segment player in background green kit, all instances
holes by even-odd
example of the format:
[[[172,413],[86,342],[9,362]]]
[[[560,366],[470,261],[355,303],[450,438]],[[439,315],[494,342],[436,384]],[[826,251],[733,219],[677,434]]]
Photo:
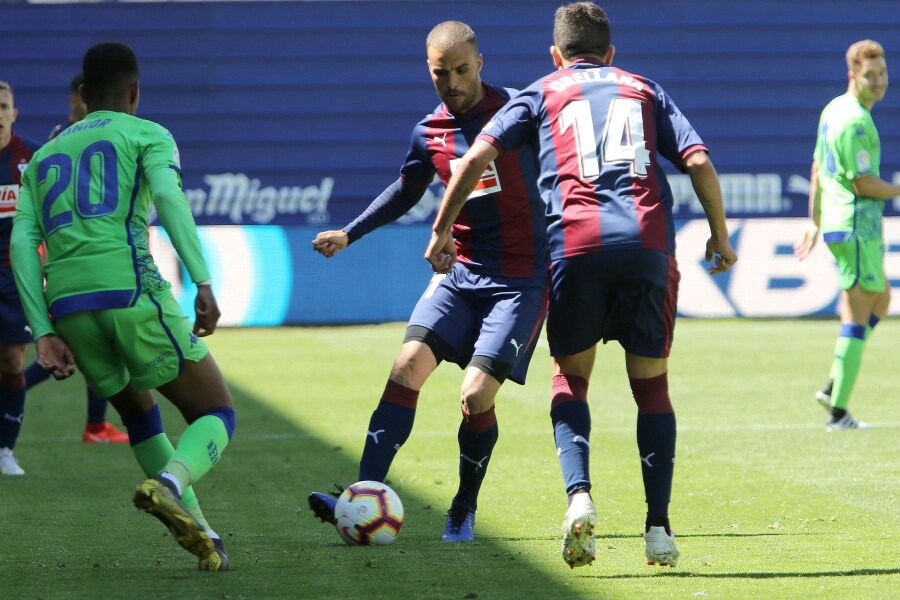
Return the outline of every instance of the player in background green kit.
[[[230,391],[201,338],[213,333],[220,315],[192,216],[181,187],[178,151],[171,134],[159,124],[134,117],[140,98],[137,59],[130,47],[112,42],[91,46],[84,55],[82,95],[90,113],[37,151],[24,175],[12,236],[12,265],[36,344],[38,362],[58,379],[72,375],[74,361],[97,393],[107,397],[126,425],[135,457],[148,478],[134,492],[134,505],[161,520],[182,547],[198,557],[200,570],[226,570],[230,564],[222,542],[204,519],[191,485],[211,469],[232,437],[235,421]],[[193,328],[172,294],[169,283],[160,274],[148,247],[148,213],[151,202],[194,283],[198,284]],[[175,449],[165,434],[151,389],[157,389],[178,408],[189,424]],[[42,242],[46,245],[46,263],[42,271],[37,249]]]
[[[830,412],[826,430],[861,429],[869,425],[853,418],[846,408],[859,371],[865,343],[872,330],[887,313],[891,296],[890,282],[885,277],[884,262],[883,217],[884,201],[900,194],[900,187],[881,180],[879,170],[881,153],[879,136],[871,115],[872,107],[884,98],[888,85],[887,67],[883,47],[873,40],[862,40],[851,45],[846,54],[849,81],[847,92],[831,101],[821,113],[811,173],[809,208],[812,224],[794,247],[794,252],[801,260],[809,254],[821,231],[825,242],[836,259],[840,275],[841,330],[835,346],[834,359],[828,384],[815,396]]]

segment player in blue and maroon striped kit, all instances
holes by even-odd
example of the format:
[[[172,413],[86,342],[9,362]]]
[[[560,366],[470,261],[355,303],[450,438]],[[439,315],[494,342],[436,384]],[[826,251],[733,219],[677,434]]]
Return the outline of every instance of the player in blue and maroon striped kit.
[[[24,471],[12,454],[23,422],[26,387],[24,371],[25,346],[33,341],[26,319],[10,265],[10,238],[19,190],[21,176],[35,151],[40,147],[39,143],[20,137],[11,130],[19,111],[14,106],[14,91],[8,83],[0,80],[0,475],[23,475]]]
[[[713,274],[725,271],[738,259],[729,243],[718,179],[703,142],[661,87],[649,80],[610,66],[614,54],[607,15],[593,3],[579,2],[557,9],[551,56],[558,70],[531,85],[499,111],[461,162],[447,190],[426,255],[436,272],[444,272],[455,260],[449,237],[450,225],[486,163],[536,140],[541,170],[538,183],[548,207],[548,229],[552,262],[548,339],[554,362],[551,414],[557,448],[569,498],[562,548],[563,559],[572,567],[590,564],[596,555],[593,531],[596,522],[588,467],[590,423],[587,390],[598,341],[618,340],[626,352],[626,369],[638,409],[637,436],[648,511],[645,532],[647,562],[675,566],[679,556],[669,524],[668,511],[675,455],[676,423],[668,392],[667,361],[673,335],[679,277],[676,261],[672,195],[659,160],[664,157],[689,174],[712,230],[705,253]]]
[[[359,480],[384,481],[394,457],[411,432],[420,388],[443,359],[466,369],[461,395],[463,417],[458,431],[460,485],[447,516],[443,541],[473,541],[477,498],[498,434],[493,400],[505,378],[522,384],[546,311],[548,257],[544,205],[536,186],[537,160],[528,146],[484,165],[479,181],[452,227],[458,261],[455,268],[433,278],[410,317],[402,349],[393,366],[380,402],[372,416],[359,469]],[[328,258],[367,233],[402,216],[421,199],[436,174],[446,184],[469,145],[498,110],[507,102],[512,91],[482,83],[479,75],[483,61],[472,29],[461,22],[449,21],[437,25],[428,36],[426,47],[431,78],[443,103],[415,127],[400,179],[385,190],[358,218],[342,230],[321,232],[313,242],[314,248]],[[311,508],[323,521],[334,522],[334,498],[315,491],[309,498]]]

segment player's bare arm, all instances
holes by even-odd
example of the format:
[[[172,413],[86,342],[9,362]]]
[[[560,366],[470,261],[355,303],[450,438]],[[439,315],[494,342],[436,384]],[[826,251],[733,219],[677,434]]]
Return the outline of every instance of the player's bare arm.
[[[318,233],[316,237],[312,242],[313,249],[327,258],[331,258],[337,253],[347,247],[349,243],[349,237],[347,233],[341,230],[331,230]]]
[[[716,171],[706,152],[698,151],[689,155],[685,160],[685,166],[691,179],[693,188],[704,210],[709,224],[711,235],[706,245],[706,261],[715,263],[708,270],[713,275],[724,272],[731,268],[737,260],[737,256],[731,245],[726,223],[722,196]]]
[[[49,371],[55,379],[59,380],[68,378],[75,372],[74,363],[74,356],[70,348],[62,338],[54,334],[50,334],[37,338],[36,343],[37,362],[45,371]]]
[[[425,257],[436,273],[449,273],[456,261],[456,249],[451,234],[451,228],[464,204],[481,178],[487,165],[500,154],[491,144],[478,139],[462,158],[448,185],[433,227],[431,240],[426,250]]]
[[[891,199],[900,195],[900,185],[892,184],[872,175],[864,175],[853,180],[852,183],[854,191],[857,195],[863,198],[877,200],[886,200]]]
[[[821,189],[818,182],[818,161],[814,160],[811,167],[810,178],[809,207],[809,214],[811,222],[804,233],[802,238],[794,244],[793,249],[795,256],[801,260],[805,259],[809,254],[815,245],[819,235],[820,229],[821,199]]]
[[[210,335],[214,332],[221,314],[210,284],[198,284],[197,289],[197,294],[195,300],[195,321],[193,329],[193,333],[199,337],[204,337]]]

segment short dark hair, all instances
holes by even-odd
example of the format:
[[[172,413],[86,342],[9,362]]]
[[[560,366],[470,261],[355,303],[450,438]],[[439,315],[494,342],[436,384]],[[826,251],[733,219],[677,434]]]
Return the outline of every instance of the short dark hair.
[[[136,55],[130,47],[120,42],[103,42],[90,47],[86,52],[83,58],[82,72],[85,86],[89,95],[96,98],[103,97],[120,92],[127,86],[137,80],[139,73]]]
[[[75,76],[74,76],[70,83],[70,92],[73,94],[77,94],[81,85],[84,83],[84,79],[83,74],[79,73]]]
[[[560,6],[555,13],[554,27],[554,44],[559,50],[564,59],[569,60],[582,55],[605,56],[611,43],[611,30],[609,20],[604,10],[592,2],[577,2],[566,5]]]
[[[460,43],[465,42],[470,44],[473,48],[476,54],[478,53],[478,46],[475,33],[470,26],[462,22],[456,21],[445,21],[435,26],[428,35],[426,41],[426,49],[433,47],[441,51],[446,51]]]

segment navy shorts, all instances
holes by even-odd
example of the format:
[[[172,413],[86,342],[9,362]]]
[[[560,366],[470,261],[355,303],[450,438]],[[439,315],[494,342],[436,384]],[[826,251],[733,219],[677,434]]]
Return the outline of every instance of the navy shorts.
[[[30,329],[27,322],[12,270],[9,266],[0,266],[0,343],[7,344],[30,344],[33,340]]]
[[[637,356],[652,358],[668,358],[674,333],[678,288],[680,278],[675,257],[656,250],[635,249],[631,250],[607,250],[554,261],[551,267],[551,287],[547,334],[552,356],[566,356],[586,351],[601,341],[617,340],[626,351]]]
[[[512,367],[508,377],[517,383],[524,384],[529,362],[535,348],[546,313],[547,299],[547,278],[518,278],[498,277],[479,274],[458,263],[448,275],[435,275],[414,309],[408,324],[408,331],[423,328],[433,332],[442,342],[439,360],[448,360],[466,369],[474,357],[481,357]]]

